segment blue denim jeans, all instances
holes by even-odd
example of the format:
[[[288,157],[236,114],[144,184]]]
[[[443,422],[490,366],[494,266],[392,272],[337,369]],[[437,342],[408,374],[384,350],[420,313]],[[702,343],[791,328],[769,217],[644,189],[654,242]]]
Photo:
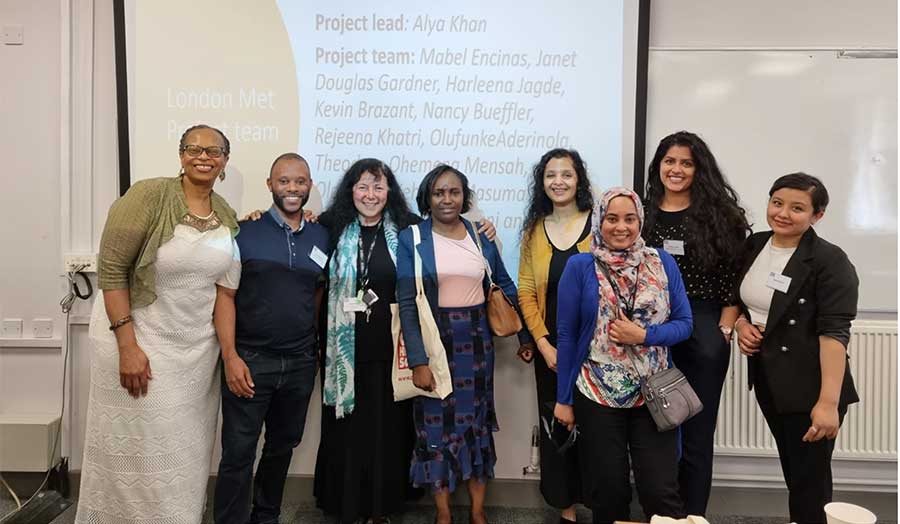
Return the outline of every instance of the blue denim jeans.
[[[313,389],[318,364],[315,350],[294,354],[255,352],[238,348],[238,353],[249,368],[254,385],[254,397],[249,399],[237,397],[227,388],[223,371],[222,388],[222,455],[214,494],[214,519],[217,524],[278,524],[284,485],[294,449],[300,442],[303,434],[308,405]],[[263,425],[265,425],[265,442],[254,480],[253,465]],[[253,488],[251,509],[251,478]]]

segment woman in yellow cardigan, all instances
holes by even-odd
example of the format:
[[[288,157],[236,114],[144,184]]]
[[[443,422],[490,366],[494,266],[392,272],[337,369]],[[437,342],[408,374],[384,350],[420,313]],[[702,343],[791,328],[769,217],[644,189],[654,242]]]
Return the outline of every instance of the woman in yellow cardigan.
[[[536,342],[540,355],[534,362],[539,413],[545,413],[550,420],[556,399],[556,311],[558,282],[569,257],[580,252],[588,252],[590,248],[590,217],[593,201],[590,185],[585,166],[578,152],[574,150],[554,149],[544,154],[533,170],[530,202],[522,230],[519,273],[519,304],[528,329]],[[575,521],[575,504],[581,501],[581,487],[575,447],[562,454],[558,453],[545,434],[541,432],[540,452],[541,462],[541,493],[548,504],[561,510],[560,524]],[[531,360],[527,351],[522,359]]]

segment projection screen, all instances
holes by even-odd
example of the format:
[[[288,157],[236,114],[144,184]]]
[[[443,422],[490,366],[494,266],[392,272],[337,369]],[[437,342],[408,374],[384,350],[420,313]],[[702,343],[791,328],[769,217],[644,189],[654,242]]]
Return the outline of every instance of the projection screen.
[[[177,142],[184,129],[198,122],[218,127],[230,138],[232,148],[225,180],[215,187],[240,214],[272,205],[265,181],[273,158],[292,150],[307,158],[317,190],[309,205],[315,212],[328,204],[340,175],[358,158],[376,157],[391,165],[412,208],[419,181],[438,162],[453,165],[468,175],[476,195],[476,213],[490,218],[498,228],[509,273],[517,274],[518,241],[533,166],[544,152],[554,147],[576,148],[586,161],[595,193],[614,185],[631,185],[643,168],[646,61],[646,29],[639,39],[639,25],[648,19],[649,1],[607,0],[456,2],[429,3],[395,0],[371,4],[338,0],[250,1],[117,0],[121,192],[133,181],[178,173]]]

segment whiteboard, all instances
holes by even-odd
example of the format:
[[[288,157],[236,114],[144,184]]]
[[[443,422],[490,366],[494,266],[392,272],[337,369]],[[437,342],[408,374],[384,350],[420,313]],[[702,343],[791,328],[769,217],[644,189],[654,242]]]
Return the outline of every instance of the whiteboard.
[[[860,274],[860,311],[897,312],[897,185],[898,181],[897,128],[897,58],[838,58],[837,51],[681,50],[653,50],[649,56],[646,160],[650,162],[661,137],[681,129],[697,133],[706,141],[746,209],[754,231],[767,230],[765,211],[769,187],[778,176],[801,170],[823,179],[832,200],[823,219],[814,227],[820,236],[844,249]]]

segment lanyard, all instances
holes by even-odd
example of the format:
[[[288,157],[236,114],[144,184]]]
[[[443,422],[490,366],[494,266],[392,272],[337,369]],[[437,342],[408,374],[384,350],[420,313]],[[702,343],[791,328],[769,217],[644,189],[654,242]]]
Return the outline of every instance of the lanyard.
[[[383,226],[383,217],[379,221],[372,241],[368,247],[368,252],[365,251],[365,247],[363,241],[361,229],[358,238],[358,261],[360,264],[360,277],[359,281],[361,290],[365,290],[368,285],[368,271],[375,243],[377,242],[379,232]]]
[[[640,268],[640,265],[637,265],[634,284],[631,290],[631,303],[629,304],[623,299],[616,281],[611,276],[609,270],[603,262],[598,265],[618,298],[620,304],[624,305],[626,317],[631,321],[634,310],[634,305],[636,300],[638,280]]]

